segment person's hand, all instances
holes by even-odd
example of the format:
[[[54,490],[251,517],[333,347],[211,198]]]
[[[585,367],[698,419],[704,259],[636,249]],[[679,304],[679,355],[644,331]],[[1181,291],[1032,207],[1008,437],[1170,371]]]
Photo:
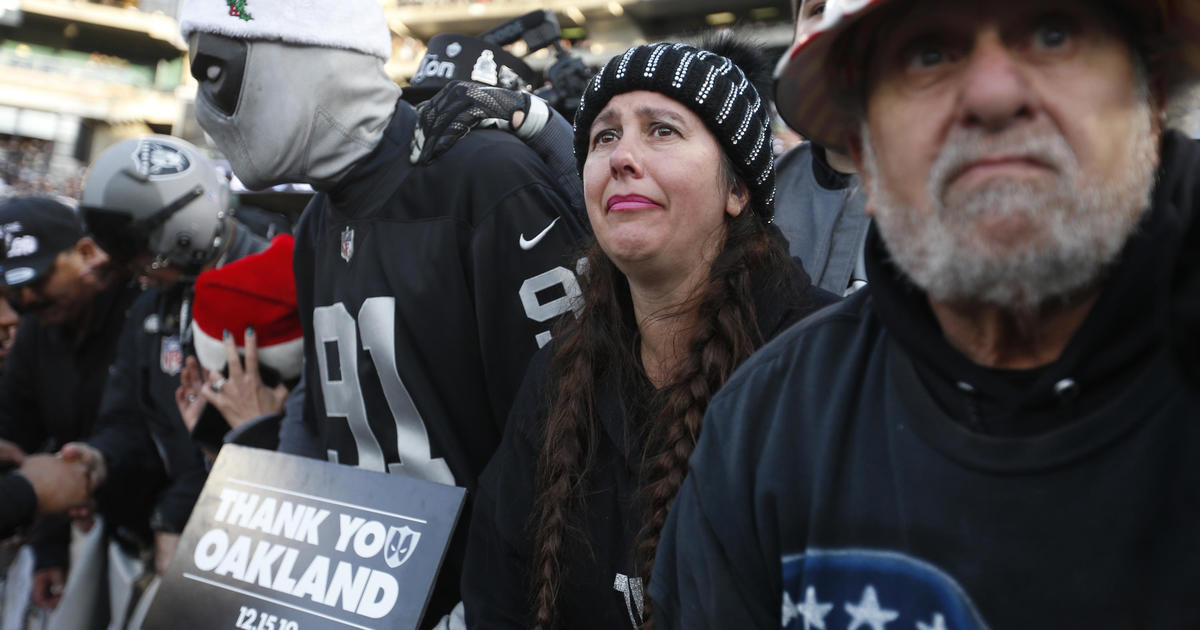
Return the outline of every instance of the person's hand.
[[[65,512],[71,509],[87,505],[90,501],[90,491],[87,467],[83,463],[45,454],[26,456],[18,472],[30,482],[34,489],[37,500],[37,509],[39,514],[48,514]]]
[[[155,532],[155,570],[158,575],[163,575],[168,565],[178,546],[180,538],[179,534],[160,532]]]
[[[176,389],[175,400],[182,419],[189,432],[193,431],[207,403],[202,393],[205,388],[205,380],[195,356],[188,356],[181,374],[181,385]]]
[[[0,439],[0,466],[19,466],[25,457],[24,451],[17,445],[7,440]]]
[[[221,413],[231,428],[236,428],[257,417],[282,412],[288,392],[287,387],[281,384],[269,389],[261,381],[258,364],[256,335],[252,327],[245,330],[245,359],[244,365],[231,334],[224,335],[224,341],[228,371],[228,377],[223,377],[220,372],[208,371],[208,382],[202,391],[203,398]]]
[[[36,571],[33,577],[32,600],[38,606],[47,610],[54,610],[61,599],[66,580],[65,570],[61,567],[50,567]]]
[[[428,164],[444,153],[475,127],[491,127],[514,132],[522,139],[527,139],[540,132],[549,119],[549,109],[544,100],[530,93],[460,81],[451,81],[434,96],[417,107],[418,119],[411,144],[410,163],[423,165]]]
[[[89,444],[82,442],[70,442],[62,447],[59,453],[60,457],[67,461],[81,463],[86,469],[89,491],[94,492],[107,479],[107,466],[103,454],[97,449]]]

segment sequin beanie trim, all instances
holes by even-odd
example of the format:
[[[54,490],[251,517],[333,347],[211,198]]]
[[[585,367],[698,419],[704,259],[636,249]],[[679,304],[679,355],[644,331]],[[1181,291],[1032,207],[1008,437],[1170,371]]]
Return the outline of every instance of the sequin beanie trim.
[[[587,156],[591,124],[610,99],[619,94],[640,90],[659,92],[686,106],[701,118],[730,158],[739,176],[749,188],[753,210],[768,221],[774,213],[775,181],[769,113],[766,104],[740,68],[728,58],[709,51],[678,43],[658,43],[631,48],[622,55],[614,58],[589,82],[576,113],[574,146],[577,168],[581,174]]]

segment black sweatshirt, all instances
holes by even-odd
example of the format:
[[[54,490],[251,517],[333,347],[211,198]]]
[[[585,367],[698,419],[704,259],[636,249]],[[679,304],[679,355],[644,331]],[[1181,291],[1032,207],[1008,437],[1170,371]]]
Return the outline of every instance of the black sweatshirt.
[[[1179,365],[1194,367],[1198,356],[1180,357],[1172,314],[1195,294],[1179,294],[1180,279],[1197,271],[1179,268],[1182,252],[1195,252],[1200,242],[1181,240],[1197,211],[1198,144],[1173,133],[1163,140],[1163,161],[1152,206],[1106,279],[1100,298],[1057,361],[1029,372],[989,370],[970,363],[944,340],[922,295],[889,264],[878,235],[871,235],[869,288],[780,337],[737,374],[709,408],[706,427],[664,534],[651,591],[660,628],[808,627],[979,628],[1179,628],[1200,626],[1194,591],[1200,578],[1200,475],[1194,456],[1200,447],[1200,402]]]

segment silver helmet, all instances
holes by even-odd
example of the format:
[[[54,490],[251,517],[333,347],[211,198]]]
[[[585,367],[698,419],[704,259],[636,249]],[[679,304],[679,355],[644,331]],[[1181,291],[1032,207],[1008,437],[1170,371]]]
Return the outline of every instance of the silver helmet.
[[[193,274],[218,256],[233,230],[228,183],[218,172],[213,162],[190,143],[172,136],[148,135],[120,142],[108,149],[93,162],[86,176],[80,205],[89,229],[101,246],[118,262],[128,262],[143,253],[153,255],[157,264],[169,263]]]

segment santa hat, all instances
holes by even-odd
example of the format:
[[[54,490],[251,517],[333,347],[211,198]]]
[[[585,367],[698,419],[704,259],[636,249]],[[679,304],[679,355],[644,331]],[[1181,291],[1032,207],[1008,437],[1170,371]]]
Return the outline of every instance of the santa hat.
[[[207,32],[239,39],[278,41],[291,44],[346,49],[376,56],[386,62],[392,56],[391,34],[379,0],[340,0],[336,2],[320,0],[189,0],[184,7],[180,20],[180,28],[185,42],[193,32]]]
[[[247,327],[253,327],[257,341],[259,364],[276,370],[284,381],[300,376],[303,354],[303,338],[298,310],[292,262],[293,236],[285,234],[275,237],[267,250],[240,259],[200,274],[195,282],[192,327],[194,348],[200,364],[207,370],[222,370],[227,363],[222,334],[228,330],[234,337],[240,354],[244,354],[244,334]]]

